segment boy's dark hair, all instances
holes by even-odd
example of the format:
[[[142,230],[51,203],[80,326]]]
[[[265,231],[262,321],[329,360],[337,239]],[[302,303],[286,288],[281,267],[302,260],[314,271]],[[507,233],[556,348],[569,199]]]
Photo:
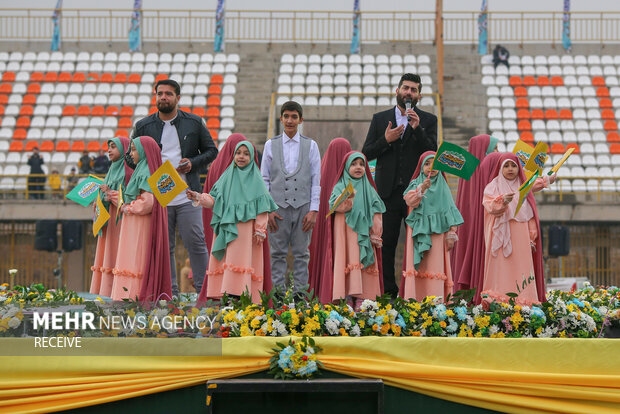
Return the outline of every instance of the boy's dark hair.
[[[281,116],[283,115],[284,111],[288,110],[290,111],[294,111],[298,112],[300,118],[303,118],[303,111],[302,106],[298,103],[294,101],[286,101],[282,106],[280,112]]]
[[[398,86],[399,89],[404,81],[410,81],[418,84],[419,88],[418,92],[420,92],[422,88],[422,85],[420,76],[416,74],[409,73],[405,73],[400,79]]]
[[[156,93],[159,85],[167,85],[172,86],[175,90],[176,95],[180,95],[180,86],[175,80],[169,79],[164,79],[157,82],[154,89]]]

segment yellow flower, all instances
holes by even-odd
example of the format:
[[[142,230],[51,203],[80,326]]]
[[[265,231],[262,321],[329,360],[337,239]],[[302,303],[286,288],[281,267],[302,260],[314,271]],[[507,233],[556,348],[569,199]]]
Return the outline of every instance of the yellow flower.
[[[364,320],[360,320],[359,319],[358,324],[361,329],[363,329],[365,325],[365,321]]]
[[[421,336],[421,331],[410,331],[411,336],[413,336],[417,337]]]
[[[441,328],[446,328],[447,325],[445,321],[440,321],[439,325],[440,325]]]
[[[373,324],[372,328],[374,332],[375,331],[379,330],[379,326],[377,324]]]
[[[502,332],[498,332],[496,333],[491,335],[490,337],[493,338],[505,338],[505,334]]]
[[[489,326],[490,320],[490,316],[486,315],[488,316],[478,316],[474,318],[474,320],[477,326],[482,329]]]
[[[344,328],[340,328],[339,331],[340,335],[343,336],[349,336],[345,329]]]
[[[393,331],[394,336],[400,336],[401,334],[401,327],[397,325],[393,324],[391,326],[392,333]]]
[[[388,332],[390,328],[390,325],[386,323],[387,324],[383,324],[380,331],[382,335],[386,335]]]
[[[450,317],[455,315],[453,311],[450,309],[449,308],[446,312],[446,314],[449,318]]]
[[[519,328],[518,327],[523,320],[524,320],[520,313],[515,312],[510,318],[512,323],[515,328]]]

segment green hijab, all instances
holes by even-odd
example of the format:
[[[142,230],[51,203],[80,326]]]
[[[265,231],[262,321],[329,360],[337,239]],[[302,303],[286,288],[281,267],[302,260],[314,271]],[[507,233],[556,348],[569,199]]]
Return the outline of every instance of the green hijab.
[[[262,178],[261,174],[255,161],[254,147],[249,141],[240,141],[235,148],[235,154],[240,146],[245,146],[250,154],[250,163],[241,169],[233,161],[212,187],[210,194],[214,199],[213,215],[211,225],[216,236],[212,248],[212,253],[215,258],[221,261],[224,256],[227,245],[238,237],[237,222],[245,222],[254,219],[261,213],[274,211],[278,208],[269,193]]]
[[[490,136],[489,139],[489,144],[486,151],[485,155],[488,155],[494,151],[497,145],[498,141],[498,139],[492,136]]]
[[[119,159],[115,161],[113,161],[102,184],[107,185],[112,191],[118,191],[119,186],[121,186],[124,192],[125,186],[125,171],[124,156],[125,150],[121,141],[120,138],[116,137],[107,141],[109,146],[113,142],[119,150],[121,155]],[[107,210],[109,208],[109,201],[105,201],[102,196],[102,201]]]
[[[447,232],[451,226],[459,225],[463,223],[463,219],[460,213],[456,207],[449,187],[442,173],[438,173],[435,177],[431,177],[431,186],[425,193],[418,207],[412,210],[405,220],[406,224],[413,229],[412,234],[414,246],[414,267],[417,269],[423,257],[424,253],[430,249],[432,245],[431,240],[431,234],[442,234]],[[426,179],[422,166],[430,158],[436,157],[434,152],[420,161],[420,174],[412,180],[403,195],[414,189]]]
[[[147,180],[151,175],[145,151],[140,141],[140,137],[136,137],[131,141],[134,145],[139,155],[139,160],[129,181],[123,194],[125,202],[133,202],[139,195],[141,190],[142,190],[152,193],[152,190],[148,184]]]
[[[364,160],[366,167],[366,171],[368,171],[366,160],[363,154],[359,152],[353,152],[347,158],[340,178],[335,185],[332,191],[329,201],[330,209],[338,197],[344,190],[350,180],[355,190],[355,195],[351,211],[345,212],[345,222],[351,229],[357,233],[360,252],[360,261],[365,268],[374,263],[374,255],[370,238],[370,229],[373,224],[374,213],[385,213],[385,205],[366,176],[357,179],[352,177],[349,173],[349,168],[354,160],[360,158]]]

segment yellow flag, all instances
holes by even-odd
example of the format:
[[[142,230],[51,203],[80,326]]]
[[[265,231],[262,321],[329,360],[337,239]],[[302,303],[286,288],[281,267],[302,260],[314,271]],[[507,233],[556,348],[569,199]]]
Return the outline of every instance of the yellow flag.
[[[534,150],[534,148],[529,144],[519,139],[516,144],[512,152],[517,155],[523,168],[526,164]]]
[[[571,154],[575,151],[574,147],[568,149],[561,159],[554,165],[548,174],[550,175],[557,172],[559,169]]]
[[[116,218],[116,222],[117,224],[122,214],[122,206],[126,203],[124,203],[122,187],[122,184],[119,184],[118,195],[118,201]]]
[[[346,186],[341,194],[335,201],[333,206],[329,212],[326,216],[326,218],[333,214],[338,206],[354,193],[354,189],[352,184],[350,180],[347,186]]]
[[[527,180],[523,183],[519,189],[519,198],[516,210],[515,211],[515,216],[519,211],[525,199],[531,190],[536,180],[539,176],[539,171],[535,171],[533,175]]]
[[[543,142],[538,142],[533,152],[530,156],[524,168],[529,171],[537,171],[541,174],[548,156],[549,149],[547,144]]]
[[[147,179],[148,183],[159,203],[164,207],[178,195],[188,187],[171,163],[168,159],[154,172],[152,176]]]
[[[99,233],[101,229],[109,219],[110,215],[105,207],[102,202],[100,195],[98,194],[96,199],[94,211],[93,222],[93,235],[96,237]]]

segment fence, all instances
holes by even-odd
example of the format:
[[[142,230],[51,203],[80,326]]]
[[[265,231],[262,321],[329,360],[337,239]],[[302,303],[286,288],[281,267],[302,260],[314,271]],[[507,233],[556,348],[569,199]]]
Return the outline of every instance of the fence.
[[[351,41],[352,25],[352,11],[252,11],[226,10],[226,42],[274,42],[347,43]],[[215,26],[215,10],[142,10],[141,37],[146,42],[174,41],[209,42],[214,40]],[[488,43],[561,43],[563,12],[488,12]],[[435,41],[435,12],[361,12],[361,25],[360,34],[362,43],[393,41],[431,43]],[[81,9],[62,9],[62,38],[66,41],[126,41],[133,10]],[[0,41],[48,41],[51,37],[53,24],[51,18],[54,9],[29,9],[5,8],[0,10]],[[573,43],[616,43],[620,41],[620,12],[571,12],[571,38]],[[477,11],[461,12],[443,11],[443,42],[448,43],[476,43],[478,38]]]

